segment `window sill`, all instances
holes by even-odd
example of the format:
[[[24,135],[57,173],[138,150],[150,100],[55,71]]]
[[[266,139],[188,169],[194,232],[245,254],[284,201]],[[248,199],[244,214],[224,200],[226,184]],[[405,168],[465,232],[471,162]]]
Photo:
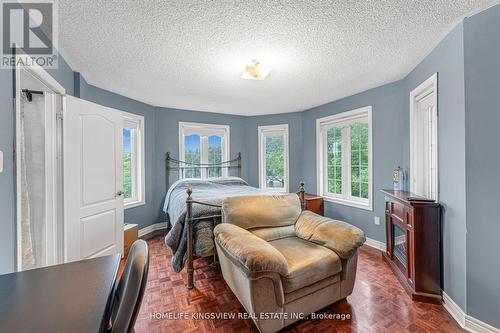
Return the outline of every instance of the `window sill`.
[[[352,207],[369,211],[373,211],[373,208],[371,203],[367,204],[365,204],[358,202],[345,199],[328,197],[329,196],[322,196],[324,200],[325,201],[343,205]]]
[[[146,204],[144,200],[141,201],[133,201],[125,203],[124,204],[124,209],[126,209],[138,207]]]

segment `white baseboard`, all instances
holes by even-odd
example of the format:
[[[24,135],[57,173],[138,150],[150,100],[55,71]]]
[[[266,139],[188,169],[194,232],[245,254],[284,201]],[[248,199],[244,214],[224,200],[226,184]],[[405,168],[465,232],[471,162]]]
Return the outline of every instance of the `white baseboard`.
[[[465,319],[466,315],[464,311],[454,302],[444,291],[443,294],[443,305],[444,307],[457,323],[463,328],[465,327]]]
[[[365,245],[366,245],[381,251],[384,252],[386,251],[386,244],[382,242],[367,237],[366,240]]]
[[[500,333],[500,329],[496,328],[473,317],[468,315],[443,291],[443,306],[457,322],[461,327],[470,332],[477,333]]]
[[[465,322],[465,327],[464,327],[467,331],[477,333],[500,333],[500,329],[492,326],[473,317],[466,315]]]
[[[165,229],[167,228],[167,223],[165,222],[163,223],[159,223],[153,224],[139,230],[138,232],[138,236],[141,237],[142,237],[155,231]]]

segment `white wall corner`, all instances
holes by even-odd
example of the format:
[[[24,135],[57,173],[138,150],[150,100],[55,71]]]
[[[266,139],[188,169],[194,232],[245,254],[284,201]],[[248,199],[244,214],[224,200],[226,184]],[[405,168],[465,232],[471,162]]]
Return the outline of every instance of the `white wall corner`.
[[[465,320],[465,327],[464,327],[467,331],[477,333],[500,333],[500,329],[492,326],[473,317],[466,315]]]
[[[167,223],[165,222],[161,223],[159,223],[153,224],[143,228],[138,231],[138,236],[141,237],[142,237],[155,231],[165,229],[167,228]]]
[[[366,240],[365,245],[374,248],[383,252],[387,251],[386,250],[386,244],[382,242],[367,237]]]
[[[454,302],[452,298],[448,296],[444,291],[443,294],[443,305],[444,307],[455,320],[462,328],[465,327],[465,319],[466,315],[464,311],[461,309],[459,305]]]
[[[443,293],[443,306],[449,313],[457,322],[460,326],[469,332],[478,333],[500,333],[500,329],[496,328],[473,317],[468,315],[461,309],[459,305],[455,303],[451,297],[444,292]]]

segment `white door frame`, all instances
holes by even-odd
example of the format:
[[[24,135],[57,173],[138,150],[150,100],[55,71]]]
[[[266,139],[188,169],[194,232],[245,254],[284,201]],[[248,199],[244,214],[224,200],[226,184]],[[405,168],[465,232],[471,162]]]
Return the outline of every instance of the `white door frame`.
[[[19,166],[21,165],[21,154],[17,153],[21,150],[21,96],[22,92],[21,79],[21,73],[23,72],[30,75],[39,81],[55,94],[62,95],[62,109],[64,110],[65,104],[66,89],[41,67],[34,63],[33,64],[24,66],[16,66],[15,70],[15,129],[16,133],[15,138],[16,189],[16,266],[18,271],[22,270],[22,259],[21,206],[21,171]],[[57,151],[56,142],[60,139],[55,136],[62,133],[56,133],[56,127],[52,128],[53,136],[49,144],[46,144],[46,153],[51,161],[54,161],[52,172],[46,172],[46,181],[50,186],[53,200],[49,214],[52,216],[47,216],[47,222],[52,222],[52,227],[54,232],[47,243],[47,252],[50,257],[49,263],[56,263],[60,257],[58,240],[56,235],[57,219],[57,186],[62,180],[56,172],[57,169],[55,164]],[[16,65],[23,62],[18,60],[25,54],[20,48],[16,48]]]
[[[434,93],[433,102],[436,108],[436,111],[433,116],[436,126],[432,129],[436,142],[435,141],[436,147],[433,158],[435,158],[436,164],[436,183],[435,185],[436,201],[438,201],[439,195],[439,165],[438,152],[439,148],[438,143],[439,140],[438,135],[438,116],[439,112],[438,107],[438,73],[434,73],[431,77],[426,80],[413,90],[410,93],[410,180],[409,184],[410,186],[410,192],[414,192],[415,182],[415,177],[416,163],[414,146],[415,136],[414,130],[416,113],[416,106],[419,100],[431,93]]]

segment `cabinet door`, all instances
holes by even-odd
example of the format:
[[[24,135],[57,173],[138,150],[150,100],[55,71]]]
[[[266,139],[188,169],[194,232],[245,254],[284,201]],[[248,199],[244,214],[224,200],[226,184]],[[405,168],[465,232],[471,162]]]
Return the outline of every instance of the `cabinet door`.
[[[385,212],[386,232],[386,253],[388,257],[392,260],[395,258],[393,258],[392,235],[392,225],[391,218],[390,201],[386,201],[385,203],[386,207]]]
[[[407,239],[407,256],[408,260],[407,273],[407,277],[410,284],[414,287],[415,275],[414,251],[415,242],[414,241],[414,224],[413,213],[411,208],[405,208],[405,221],[407,225],[406,237]]]

